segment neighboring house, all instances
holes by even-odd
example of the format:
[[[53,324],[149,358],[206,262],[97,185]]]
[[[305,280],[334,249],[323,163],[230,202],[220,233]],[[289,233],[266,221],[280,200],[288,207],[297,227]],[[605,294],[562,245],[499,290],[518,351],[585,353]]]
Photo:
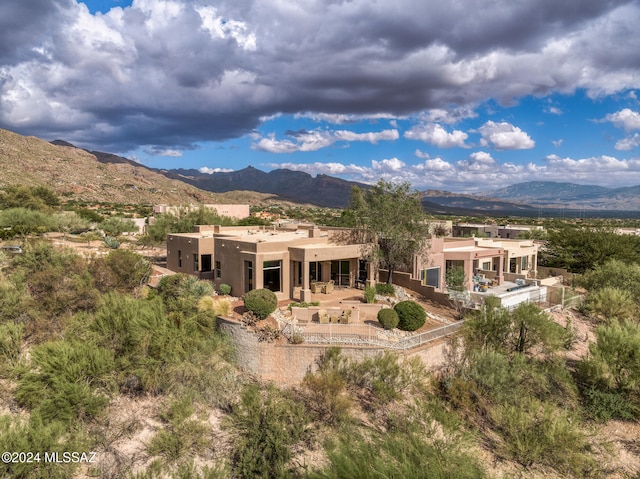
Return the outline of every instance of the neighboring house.
[[[535,278],[537,274],[537,263],[539,244],[532,240],[514,240],[483,238],[431,238],[428,252],[424,255],[415,257],[412,274],[415,279],[420,279],[424,285],[431,286],[440,291],[446,291],[445,279],[447,270],[461,266],[464,271],[468,289],[472,291],[474,284],[473,276],[482,276],[500,285],[506,281],[513,282],[517,279]]]
[[[196,210],[202,206],[203,207],[215,211],[220,216],[233,217],[231,218],[243,219],[250,216],[250,206],[247,204],[210,204],[181,206],[173,206],[162,204],[153,206],[153,214],[171,213],[174,214],[182,210],[188,210],[186,211]]]
[[[422,286],[432,287],[435,292],[447,293],[446,272],[452,268],[461,267],[464,273],[468,299],[472,302],[480,302],[483,294],[489,294],[499,298],[503,306],[512,306],[524,301],[543,301],[546,297],[546,288],[538,285],[536,278],[537,272],[537,260],[539,245],[532,240],[515,240],[480,238],[433,238],[430,242],[430,249],[424,257],[416,256],[412,273],[414,280],[419,280]]]
[[[444,292],[446,288],[445,280],[447,271],[457,267],[463,268],[468,289],[473,290],[473,277],[481,269],[491,273],[500,285],[503,280],[502,272],[505,251],[502,247],[482,246],[477,246],[475,238],[431,238],[428,252],[424,255],[419,255],[414,258],[413,277],[421,280],[424,285],[433,287],[437,290]]]
[[[354,287],[359,282],[365,280],[371,281],[374,276],[369,264],[360,259],[367,245],[349,243],[343,240],[348,230],[302,226],[290,229],[207,226],[199,226],[197,233],[171,234],[167,236],[167,268],[173,271],[192,274],[204,279],[211,279],[217,284],[225,283],[231,286],[233,294],[241,295],[253,289],[267,288],[275,292],[279,300],[296,299],[303,301],[311,301],[311,285],[312,281],[325,282],[333,281],[336,286]]]
[[[468,223],[461,223],[452,226],[452,236],[457,237],[499,238],[508,239],[517,239],[523,233],[538,230],[543,231],[543,226],[517,225],[474,224]]]

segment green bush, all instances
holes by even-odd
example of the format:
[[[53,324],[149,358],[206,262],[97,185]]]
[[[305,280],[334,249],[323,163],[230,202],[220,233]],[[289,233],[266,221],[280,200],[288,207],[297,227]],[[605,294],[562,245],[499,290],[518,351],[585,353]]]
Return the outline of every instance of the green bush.
[[[371,304],[376,302],[376,291],[375,287],[367,286],[364,290],[364,297],[365,303]]]
[[[329,463],[323,469],[312,472],[308,477],[316,479],[340,479],[344,478],[357,479],[385,478],[421,479],[426,478],[449,479],[482,479],[485,474],[475,458],[463,452],[456,444],[444,443],[444,441],[431,441],[417,430],[407,433],[398,433],[376,434],[369,440],[350,434],[331,446],[328,451]]]
[[[267,289],[257,289],[248,292],[245,296],[244,300],[246,309],[254,314],[261,319],[265,318],[275,311],[278,301],[274,292]]]
[[[378,322],[382,325],[385,330],[391,330],[397,327],[399,322],[399,317],[397,313],[394,309],[386,308],[380,310],[377,315]]]
[[[575,424],[575,418],[553,405],[530,398],[525,398],[516,405],[496,406],[490,413],[496,429],[505,441],[498,446],[498,452],[517,461],[523,465],[528,467],[534,464],[540,464],[552,467],[565,476],[589,477],[596,467],[594,460],[587,455],[588,443],[584,434]]]
[[[91,450],[91,444],[87,439],[86,435],[74,428],[69,428],[57,421],[46,421],[36,415],[32,415],[28,422],[19,416],[0,416],[0,451],[40,452],[40,462],[5,463],[0,460],[0,477],[18,479],[66,479],[74,476],[79,464],[62,462],[64,451],[71,451],[83,452]],[[44,462],[44,452],[57,453],[61,462]]]
[[[375,289],[377,294],[387,296],[395,296],[395,290],[392,284],[382,283],[378,283],[376,284],[375,285]]]
[[[43,344],[33,349],[31,359],[31,370],[27,372],[19,379],[15,398],[19,404],[29,407],[44,420],[51,421],[71,422],[76,419],[92,418],[98,415],[108,403],[108,398],[101,394],[97,393],[97,389],[105,385],[105,378],[115,367],[113,352],[86,342],[76,342],[58,341]]]
[[[169,406],[168,410],[162,414],[161,418],[165,424],[165,428],[157,432],[150,442],[147,448],[150,455],[157,456],[162,456],[167,463],[175,463],[186,457],[190,457],[205,450],[209,442],[207,438],[208,428],[198,420],[191,418],[195,411],[190,398],[173,401]]]
[[[305,438],[308,420],[302,404],[288,397],[273,386],[263,391],[257,386],[253,385],[246,388],[240,398],[240,402],[233,407],[227,423],[234,434],[234,447],[232,458],[233,477],[252,478],[277,478],[290,477],[288,471],[293,454],[292,448]]]
[[[408,300],[397,303],[394,308],[399,318],[398,328],[405,331],[414,331],[422,327],[426,321],[426,313],[423,307],[413,301]]]
[[[232,288],[230,285],[223,283],[219,285],[219,293],[222,295],[230,295],[232,290]]]

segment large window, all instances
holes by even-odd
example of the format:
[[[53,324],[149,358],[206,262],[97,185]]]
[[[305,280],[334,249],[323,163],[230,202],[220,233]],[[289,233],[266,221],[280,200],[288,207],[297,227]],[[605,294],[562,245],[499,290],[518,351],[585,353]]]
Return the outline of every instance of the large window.
[[[215,260],[215,277],[217,278],[221,278],[221,262],[217,260],[216,262]]]
[[[322,264],[319,262],[310,262],[309,266],[310,280],[311,282],[316,281],[322,281]]]
[[[277,260],[275,261],[263,261],[263,282],[264,288],[268,289],[275,292],[279,292],[282,291],[281,282],[281,278],[282,260]]]
[[[527,268],[528,264],[528,258],[527,256],[523,256],[522,258],[521,256],[521,271],[525,271],[529,268]]]
[[[198,255],[196,251],[194,254],[193,252],[193,271],[196,272],[197,272],[199,268]]]

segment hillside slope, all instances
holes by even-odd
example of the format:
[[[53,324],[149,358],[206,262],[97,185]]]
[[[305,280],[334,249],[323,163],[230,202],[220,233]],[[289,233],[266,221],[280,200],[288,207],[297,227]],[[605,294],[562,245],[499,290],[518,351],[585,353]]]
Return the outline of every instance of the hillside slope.
[[[0,187],[17,184],[25,184],[33,186],[43,185],[52,189],[63,198],[82,201],[136,204],[150,204],[167,203],[174,204],[243,202],[254,203],[266,201],[272,196],[245,192],[236,192],[232,194],[217,194],[199,189],[182,181],[171,179],[153,170],[137,164],[129,160],[114,161],[115,155],[111,158],[97,157],[93,154],[69,144],[59,141],[53,143],[34,137],[25,137],[0,128]]]

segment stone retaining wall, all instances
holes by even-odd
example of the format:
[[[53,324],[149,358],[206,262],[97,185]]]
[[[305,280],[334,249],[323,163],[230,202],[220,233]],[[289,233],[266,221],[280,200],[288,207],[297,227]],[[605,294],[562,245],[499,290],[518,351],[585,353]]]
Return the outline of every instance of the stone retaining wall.
[[[275,343],[258,342],[257,335],[235,320],[227,318],[219,317],[217,323],[221,330],[230,335],[233,341],[237,364],[243,370],[265,381],[273,381],[278,384],[295,385],[300,383],[308,371],[315,370],[318,359],[327,351],[328,345]],[[342,355],[358,360],[383,354],[385,347],[366,346],[340,345]],[[431,367],[440,365],[442,361],[442,344],[438,343],[405,353],[409,356],[418,355]]]

